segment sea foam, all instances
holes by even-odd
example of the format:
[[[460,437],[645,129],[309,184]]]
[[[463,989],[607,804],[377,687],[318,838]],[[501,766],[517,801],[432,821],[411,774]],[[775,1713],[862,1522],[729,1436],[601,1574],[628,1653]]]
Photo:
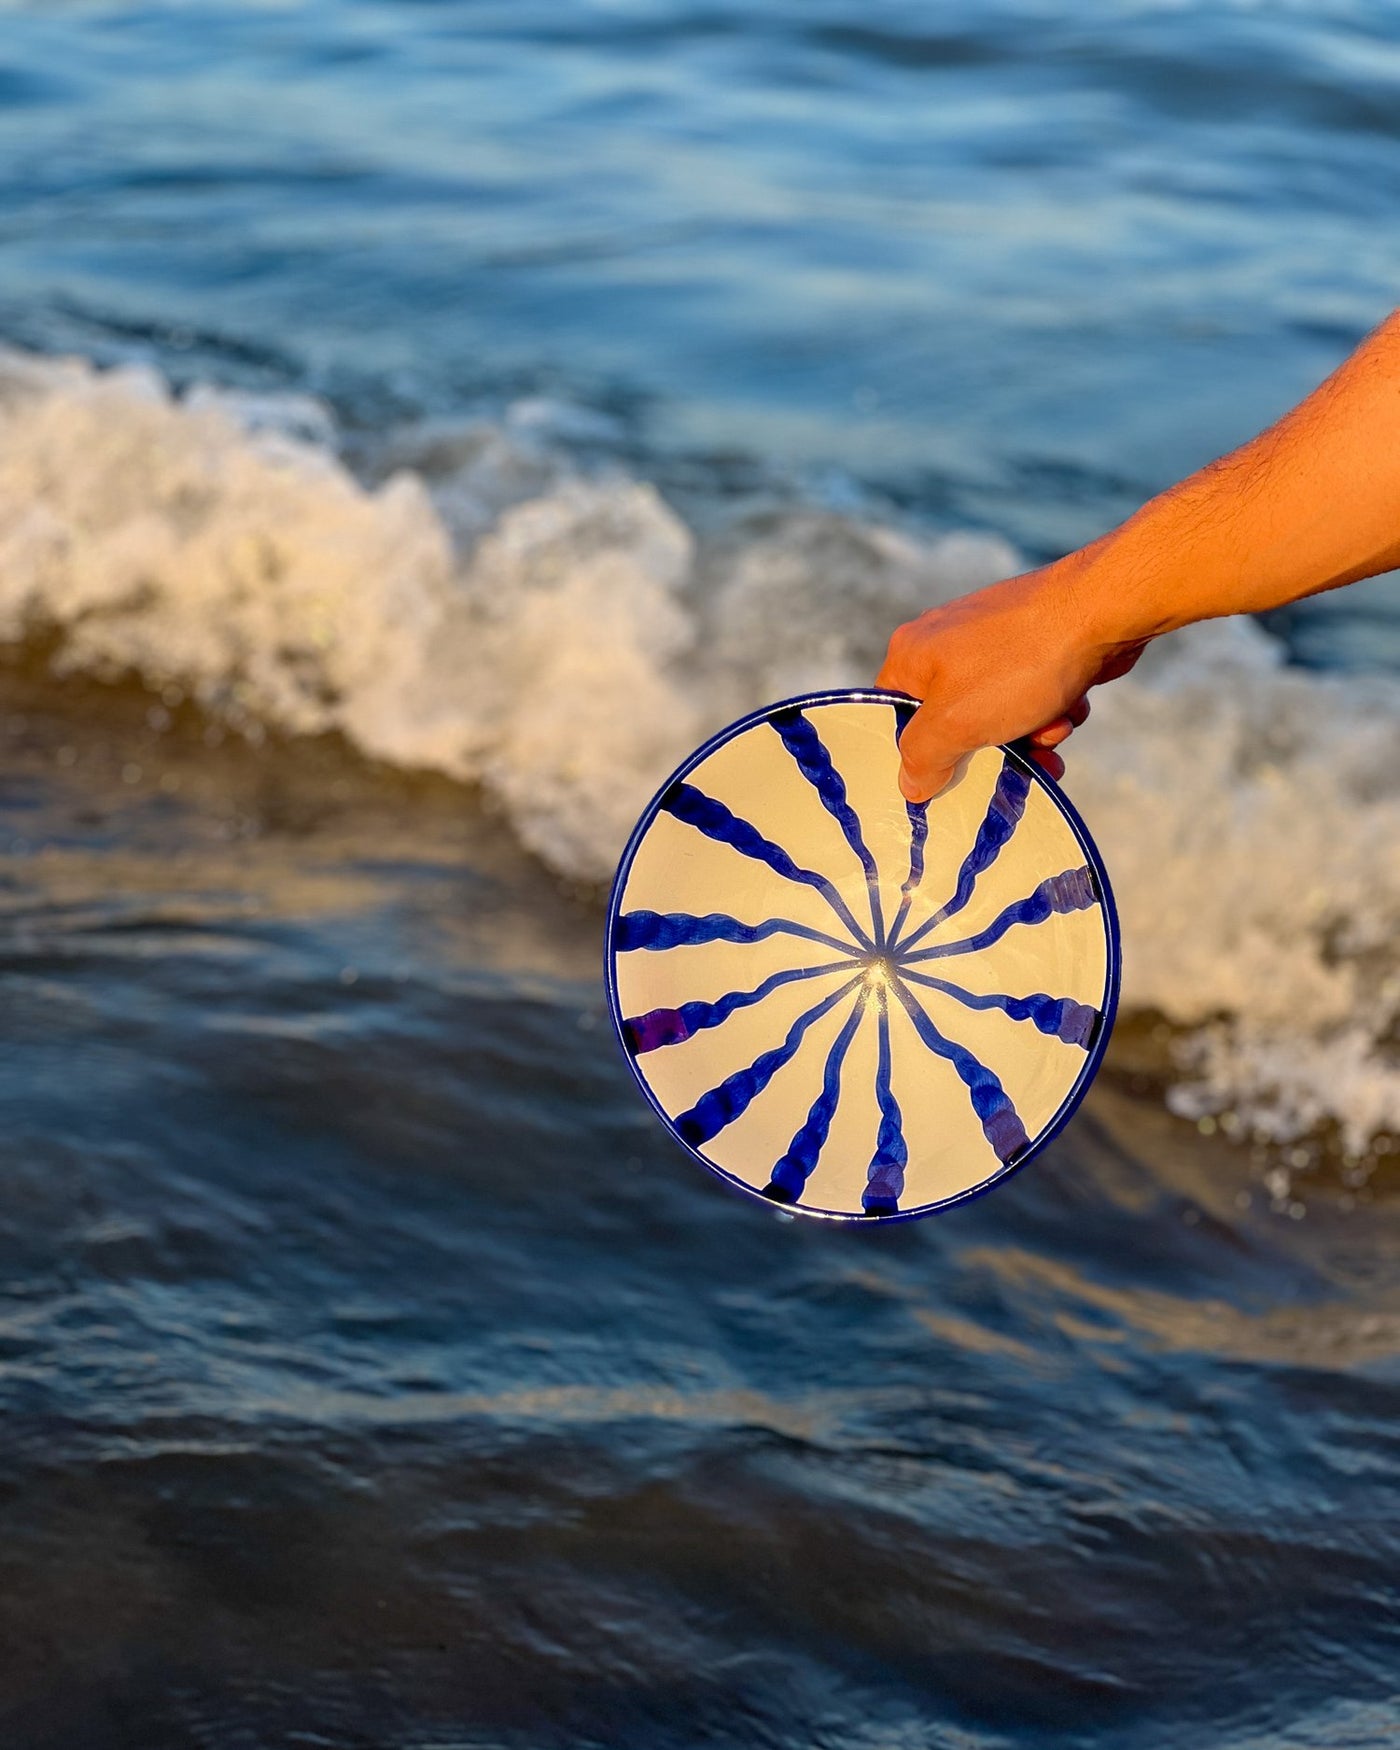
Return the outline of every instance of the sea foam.
[[[981,533],[929,539],[817,508],[775,508],[699,538],[652,485],[611,468],[581,469],[558,446],[559,410],[524,402],[503,419],[397,435],[362,479],[341,460],[333,418],[314,400],[199,390],[178,398],[155,372],[0,353],[0,638],[56,637],[56,668],[181,684],[212,710],[299,734],[335,729],[376,759],[434,769],[484,787],[532,850],[567,879],[604,880],[649,792],[700,738],[743,709],[815,686],[868,682],[899,619],[1018,569],[1009,544]],[[1115,885],[1125,934],[1125,1002],[1188,1028],[1176,1109],[1284,1142],[1332,1121],[1356,1152],[1377,1132],[1400,1133],[1400,1074],[1393,1043],[1400,1016],[1400,681],[1319,676],[1286,667],[1280,645],[1253,622],[1199,626],[1155,647],[1133,675],[1096,693],[1094,715],[1069,748],[1068,788],[1099,839]]]

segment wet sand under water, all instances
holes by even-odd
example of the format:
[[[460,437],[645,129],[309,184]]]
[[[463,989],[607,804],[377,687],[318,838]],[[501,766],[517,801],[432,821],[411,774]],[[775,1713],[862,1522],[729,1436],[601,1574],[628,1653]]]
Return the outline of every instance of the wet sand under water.
[[[1400,1206],[1381,1175],[1358,1192],[1327,1172],[1280,1198],[1263,1181],[1271,1165],[1166,1115],[1152,1091],[1164,1067],[1149,1022],[1126,1028],[1081,1116],[1032,1168],[976,1205],[895,1231],[840,1231],[757,1212],[688,1164],[642,1107],[608,1032],[597,978],[598,902],[565,894],[459,786],[366,765],[333,741],[255,746],[153,693],[55,682],[34,662],[0,676],[0,962],[5,972],[0,1075],[0,1732],[13,1745],[666,1746],[1381,1745],[1400,1719],[1395,1602]]]

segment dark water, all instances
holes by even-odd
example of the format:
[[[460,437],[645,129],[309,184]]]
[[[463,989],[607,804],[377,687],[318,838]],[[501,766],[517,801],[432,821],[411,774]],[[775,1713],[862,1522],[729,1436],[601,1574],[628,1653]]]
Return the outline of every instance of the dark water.
[[[761,1215],[685,1167],[640,1106],[608,1041],[589,962],[595,928],[449,786],[369,771],[331,746],[280,759],[141,729],[142,700],[82,693],[80,723],[12,676],[4,831],[14,835],[4,897],[3,1524],[0,1653],[6,1742],[29,1745],[1366,1745],[1387,1742],[1396,1716],[1397,1211],[1336,1195],[1274,1210],[1241,1155],[1104,1086],[1063,1142],[995,1197],[910,1230],[844,1233]]]
[[[567,896],[474,798],[450,784],[367,766],[337,744],[247,744],[138,692],[57,682],[34,660],[0,671],[0,1732],[14,1747],[734,1750],[1373,1749],[1399,1726],[1400,1211],[1384,1181],[1281,1190],[1267,1163],[1165,1116],[1125,1044],[1074,1126],[1030,1171],[956,1215],[891,1232],[839,1232],[756,1213],[687,1166],[644,1111],[603,1025],[596,903]],[[0,328],[13,342],[328,396],[354,431],[544,391],[611,414],[650,479],[720,496],[754,481],[1063,547],[1283,409],[1396,300],[1400,69],[1393,8],[1376,5],[619,5],[287,0],[285,4],[0,6]],[[1392,587],[1296,621],[1298,654],[1322,664],[1388,660]]]

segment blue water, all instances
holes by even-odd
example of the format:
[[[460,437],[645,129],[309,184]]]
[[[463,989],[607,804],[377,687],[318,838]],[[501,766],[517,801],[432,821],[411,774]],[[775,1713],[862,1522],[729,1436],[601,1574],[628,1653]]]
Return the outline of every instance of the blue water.
[[[33,649],[1,672],[0,1085],[0,1726],[15,1747],[487,1747],[1193,1750],[1389,1745],[1399,1724],[1396,1215],[1384,1186],[1271,1195],[1246,1152],[1168,1120],[1123,1067],[1037,1168],[970,1210],[896,1234],[833,1234],[755,1214],[679,1160],[639,1104],[604,1028],[595,975],[597,923],[452,785],[366,767],[341,748],[244,747],[138,693],[55,682]],[[1395,304],[1400,279],[1400,28],[1385,4],[618,4],[377,0],[0,4],[0,339],[201,380],[322,395],[365,455],[391,426],[539,397],[608,416],[614,454],[690,508],[758,491],[1063,551],[1282,412]],[[1400,665],[1397,594],[1386,580],[1284,620],[1295,656],[1323,666]]]
[[[1395,303],[1400,277],[1400,40],[1386,4],[850,4],[848,0],[779,0],[762,6],[369,0],[290,0],[285,4],[6,6],[0,58],[0,316],[12,337],[101,353],[135,343],[196,369],[259,371],[325,386],[374,415],[386,402],[454,408],[479,396],[547,386],[630,408],[652,444],[855,475],[1048,549],[1085,539],[1152,490],[1246,437],[1299,398]]]

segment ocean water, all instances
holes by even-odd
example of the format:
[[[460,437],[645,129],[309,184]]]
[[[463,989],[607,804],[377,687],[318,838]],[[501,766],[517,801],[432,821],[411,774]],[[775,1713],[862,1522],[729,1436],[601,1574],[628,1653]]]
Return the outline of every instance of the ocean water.
[[[1268,1750],[1390,1744],[1399,1723],[1394,1141],[1400,1136],[1400,588],[1387,577],[1271,619],[1204,626],[1155,649],[1072,741],[1067,788],[1103,846],[1125,922],[1125,1017],[1100,1086],[1054,1149],[991,1198],[904,1231],[832,1233],[742,1205],[678,1156],[641,1104],[607,1031],[598,978],[600,887],[649,791],[699,738],[744,708],[809,686],[869,680],[898,619],[1086,539],[1296,401],[1398,300],[1400,35],[1387,5],[1171,3],[475,4],[468,0],[0,4],[0,1409],[0,1727],[14,1746],[394,1747]]]

